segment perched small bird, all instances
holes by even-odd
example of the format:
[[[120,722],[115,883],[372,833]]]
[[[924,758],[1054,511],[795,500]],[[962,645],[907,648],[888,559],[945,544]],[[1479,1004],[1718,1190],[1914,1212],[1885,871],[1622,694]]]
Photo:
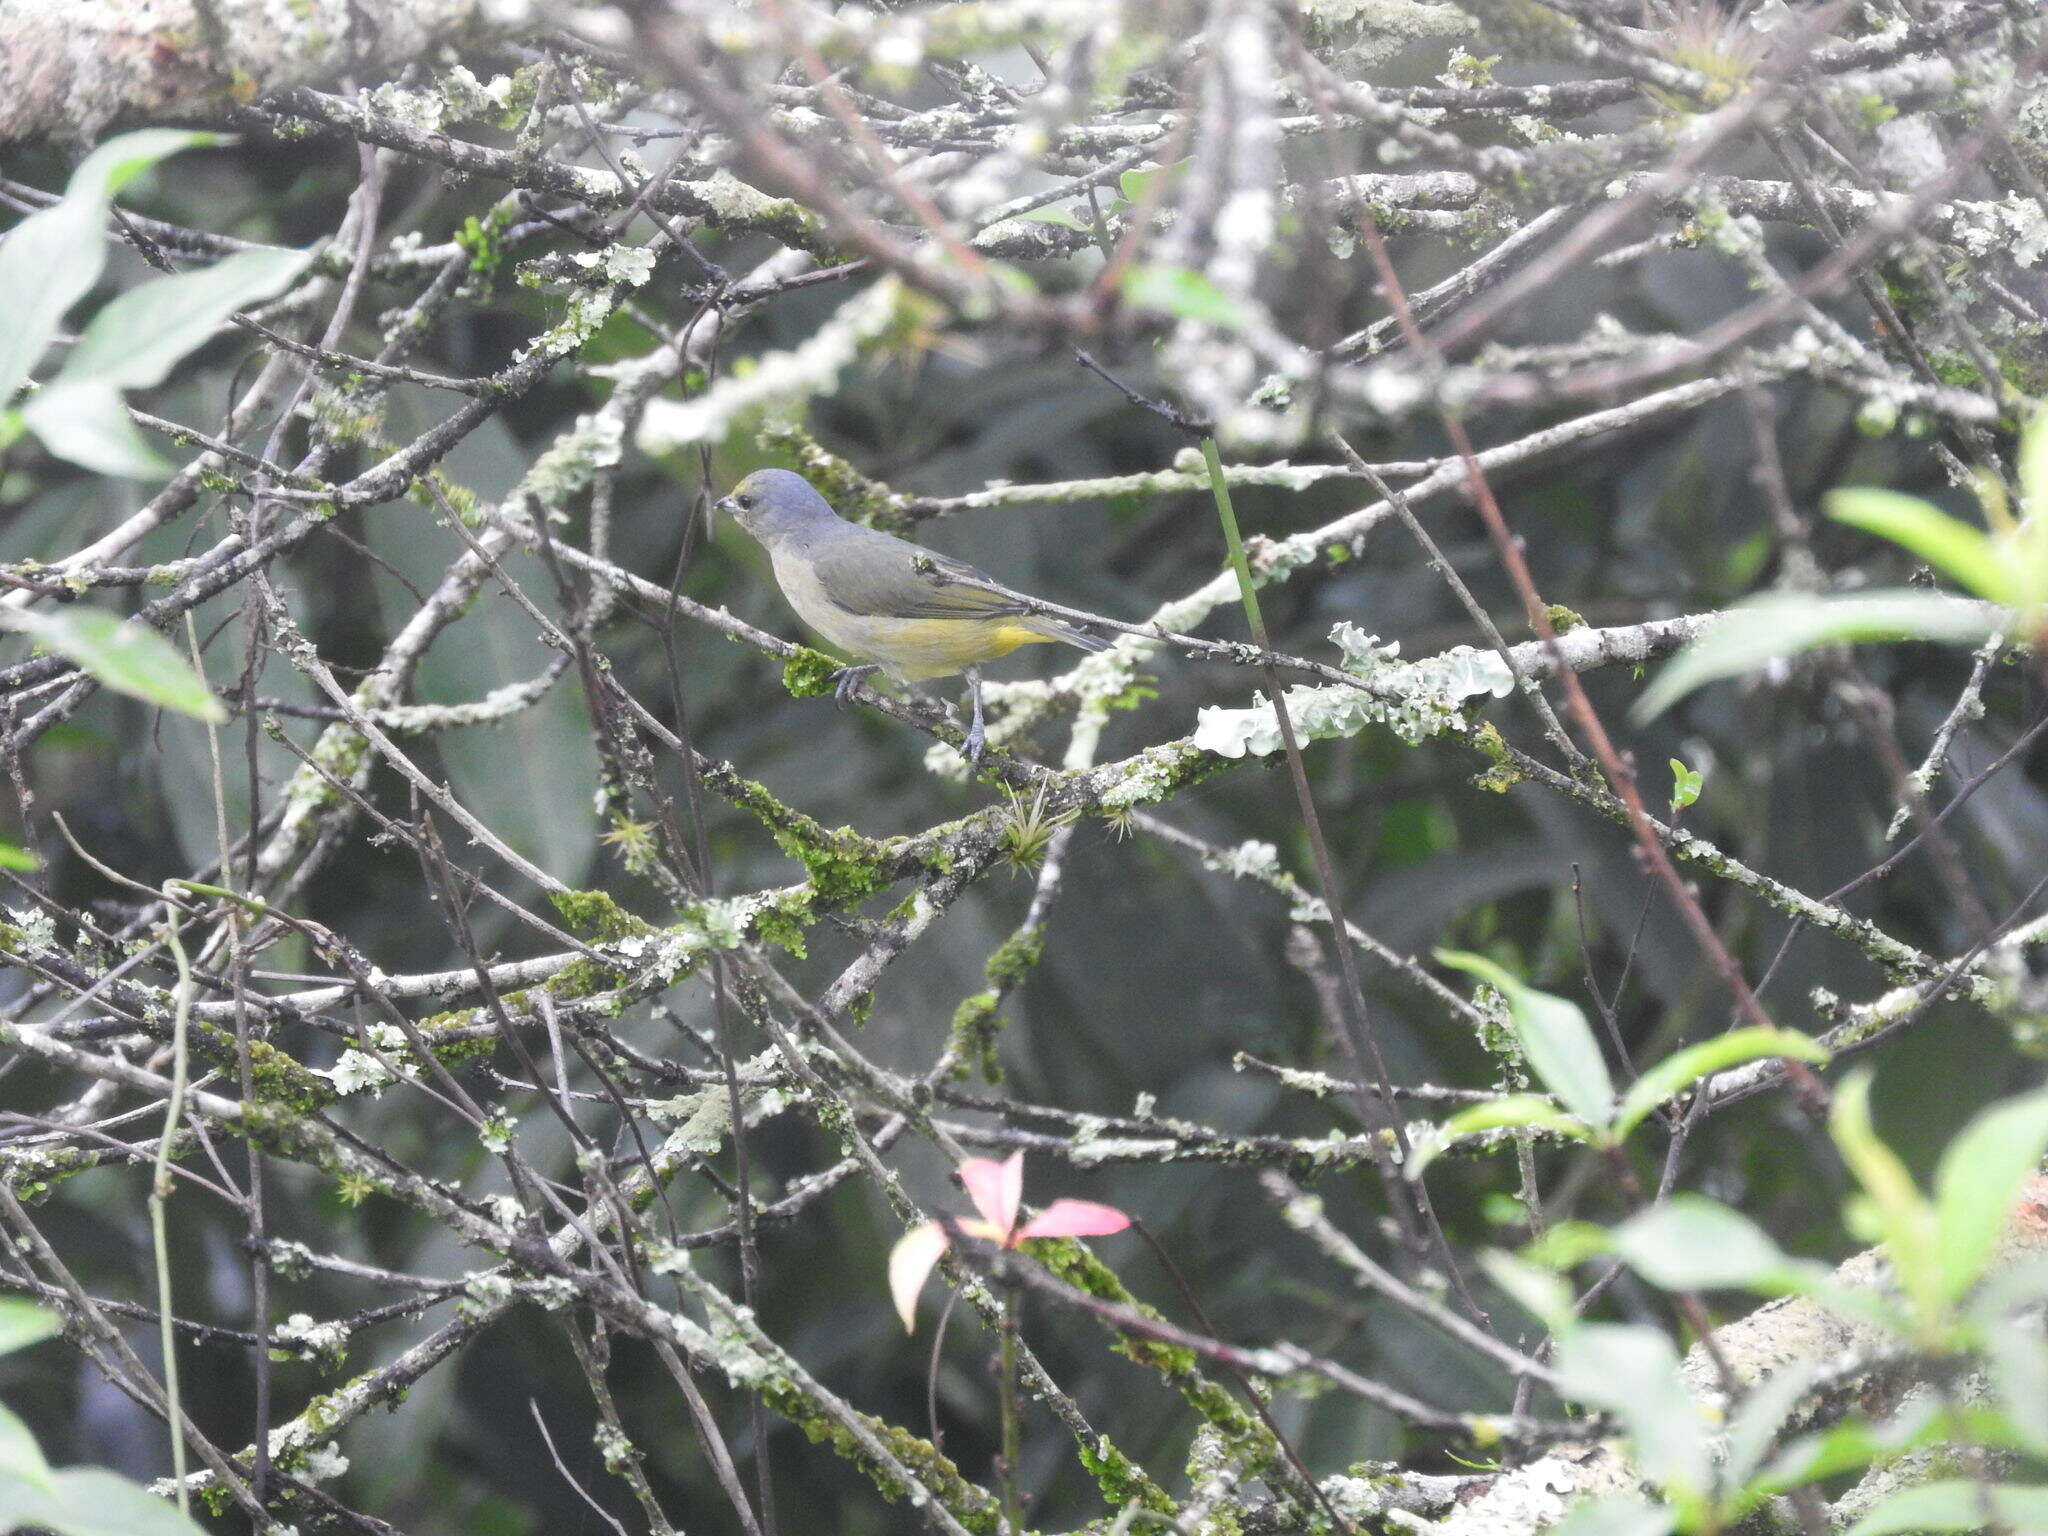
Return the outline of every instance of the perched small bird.
[[[963,751],[970,762],[978,762],[984,746],[983,700],[978,666],[1026,644],[1061,642],[1089,651],[1106,650],[1108,642],[1062,620],[1043,615],[972,565],[919,547],[892,535],[845,521],[803,477],[787,470],[763,469],[748,475],[716,507],[729,513],[768,552],[778,584],[796,615],[833,645],[862,661],[835,673],[841,703],[858,680],[880,670],[903,682],[965,674],[970,684],[972,719]]]

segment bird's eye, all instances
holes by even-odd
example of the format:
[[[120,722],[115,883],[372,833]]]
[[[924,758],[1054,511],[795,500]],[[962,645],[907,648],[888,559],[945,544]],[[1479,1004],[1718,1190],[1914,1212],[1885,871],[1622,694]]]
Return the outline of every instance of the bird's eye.
[[[751,510],[755,504],[755,498],[749,494],[737,496],[736,502],[739,507],[746,510]]]

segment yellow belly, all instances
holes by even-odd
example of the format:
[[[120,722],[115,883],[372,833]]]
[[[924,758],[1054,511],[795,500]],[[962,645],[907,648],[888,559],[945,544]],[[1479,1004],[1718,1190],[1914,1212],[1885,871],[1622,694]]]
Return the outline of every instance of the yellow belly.
[[[860,660],[876,662],[898,679],[911,681],[948,676],[1006,654],[1024,644],[1045,642],[1049,639],[1026,628],[1013,617],[949,619],[922,618],[904,619],[848,613],[826,598],[808,567],[797,561],[781,558],[773,560],[777,581],[796,614],[830,644]]]

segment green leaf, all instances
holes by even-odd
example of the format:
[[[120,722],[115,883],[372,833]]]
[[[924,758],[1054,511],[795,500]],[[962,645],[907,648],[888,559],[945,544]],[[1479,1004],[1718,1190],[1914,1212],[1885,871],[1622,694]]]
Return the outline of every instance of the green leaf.
[[[1999,611],[1968,600],[1910,589],[1882,589],[1845,595],[1824,596],[1796,593],[1774,593],[1733,607],[1667,664],[1630,712],[1634,721],[1646,722],[1701,686],[1825,645],[1875,640],[1915,640],[1976,644],[2004,627]]]
[[[1435,953],[1439,962],[1475,975],[1498,989],[1508,1004],[1518,1040],[1533,1073],[1568,1109],[1596,1130],[1604,1130],[1612,1120],[1614,1101],[1612,1080],[1598,1043],[1577,1005],[1526,985],[1492,960],[1477,954],[1440,950]]]
[[[1889,1536],[1893,1533],[1955,1531],[1978,1532],[1993,1524],[2013,1532],[2039,1533],[2048,1530],[2048,1487],[1977,1482],[1969,1479],[1948,1479],[1906,1488],[1891,1495],[1849,1529],[1847,1536]]]
[[[2021,1324],[2009,1320],[1986,1331],[1982,1341],[1987,1376],[2015,1438],[2036,1456],[2048,1455],[2048,1343]]]
[[[1439,1132],[1448,1139],[1505,1127],[1529,1127],[1557,1131],[1578,1139],[1585,1139],[1589,1129],[1582,1120],[1563,1111],[1546,1098],[1527,1094],[1502,1096],[1460,1111],[1442,1124]]]
[[[1669,760],[1673,775],[1673,788],[1670,802],[1673,814],[1682,811],[1698,801],[1703,785],[1703,775],[1701,771],[1687,768],[1681,760],[1673,758]]]
[[[312,261],[311,251],[264,249],[239,252],[208,266],[145,282],[124,292],[100,309],[89,323],[58,374],[58,381],[99,381],[125,390],[158,385],[176,364],[207,341],[234,312],[271,297],[286,287]]]
[[[2014,1257],[2011,1262],[1997,1264],[1971,1297],[1971,1312],[1985,1326],[2003,1325],[2014,1313],[2048,1299],[2048,1253],[2037,1253],[2029,1257]]]
[[[140,1486],[112,1472],[96,1468],[70,1468],[52,1474],[60,1518],[42,1520],[66,1536],[207,1536],[202,1527],[180,1512],[175,1504],[156,1497]]]
[[[96,284],[106,262],[106,243],[103,227],[113,196],[143,169],[184,148],[222,142],[220,135],[180,130],[147,129],[113,138],[85,158],[73,173],[62,201],[21,221],[0,245],[0,404],[11,400],[48,346],[68,310]]]
[[[1741,1490],[1761,1465],[1785,1421],[1820,1372],[1818,1362],[1794,1360],[1748,1390],[1730,1418],[1725,1437],[1721,1471],[1723,1483]]]
[[[1561,1335],[1576,1325],[1572,1290],[1563,1277],[1553,1271],[1501,1250],[1487,1249],[1479,1255],[1480,1267],[1494,1285],[1553,1334]]]
[[[1935,1179],[1936,1237],[1943,1290],[1949,1299],[1959,1296],[1979,1279],[2009,1221],[2022,1186],[2038,1171],[2044,1151],[2048,1151],[2048,1089],[1999,1103],[1980,1113],[1953,1139],[1943,1155]]]
[[[2048,405],[2036,409],[2021,433],[2017,458],[2017,477],[2025,515],[2031,519],[2048,520]]]
[[[1576,1505],[1558,1522],[1547,1529],[1547,1536],[1664,1536],[1673,1529],[1675,1518],[1672,1510],[1637,1499],[1623,1497],[1588,1501]]]
[[[1892,1420],[1876,1425],[1860,1418],[1848,1418],[1819,1432],[1800,1437],[1780,1453],[1761,1476],[1753,1480],[1752,1493],[1775,1494],[1840,1475],[1946,1438],[1943,1406],[1930,1396],[1909,1399]]]
[[[58,1334],[62,1327],[62,1318],[56,1311],[38,1304],[14,1298],[0,1298],[0,1355],[11,1353]]]
[[[12,400],[54,337],[66,312],[92,288],[105,264],[101,227],[104,204],[63,202],[24,219],[0,245],[0,403]]]
[[[1920,498],[1884,489],[1850,488],[1828,492],[1822,503],[1829,518],[1886,538],[1947,575],[1973,593],[1994,602],[2011,603],[2014,595],[2012,576],[1987,533]]]
[[[1164,176],[1177,179],[1185,170],[1189,162],[1182,160],[1166,166],[1147,166],[1123,172],[1119,178],[1119,187],[1124,201],[1134,206],[1141,204],[1155,181]]]
[[[1246,305],[1217,288],[1205,275],[1190,269],[1161,265],[1136,265],[1127,270],[1121,283],[1124,300],[1135,307],[1229,329],[1244,329],[1255,317]]]
[[[0,1531],[13,1532],[23,1527],[63,1531],[66,1513],[48,1476],[40,1480],[0,1466]]]
[[[1760,527],[1748,536],[1732,542],[1725,551],[1724,567],[1719,584],[1723,590],[1734,592],[1746,591],[1761,573],[1775,549],[1776,542],[1769,527]]]
[[[189,148],[217,146],[236,142],[231,136],[208,131],[155,128],[129,132],[102,143],[81,161],[67,182],[65,199],[110,201],[138,175],[169,156]]]
[[[66,658],[116,691],[217,724],[229,717],[202,677],[167,639],[145,625],[97,608],[76,606],[55,611],[21,610],[0,614],[0,622],[29,634],[43,647]]]
[[[1013,216],[1017,220],[1029,222],[1040,222],[1059,226],[1084,233],[1089,232],[1090,227],[1065,208],[1055,204],[1029,210]]]
[[[1765,1058],[1790,1058],[1815,1063],[1827,1061],[1828,1051],[1809,1037],[1796,1031],[1756,1026],[1735,1029],[1677,1052],[1648,1068],[1626,1092],[1614,1119],[1614,1134],[1619,1138],[1627,1135],[1657,1106],[1676,1095],[1701,1078],[1748,1061]]]
[[[0,868],[16,872],[30,872],[40,867],[37,858],[30,852],[4,839],[0,839]]]
[[[51,1472],[27,1428],[18,1418],[0,1407],[0,1531],[11,1532],[24,1525],[55,1532],[62,1536],[206,1536],[203,1530],[172,1503],[152,1495],[139,1485],[104,1468],[78,1467]]]
[[[1608,1228],[1594,1222],[1570,1219],[1551,1220],[1539,1235],[1533,1237],[1522,1247],[1522,1257],[1562,1273],[1586,1261],[1610,1253],[1613,1236]]]
[[[1409,1178],[1417,1178],[1455,1139],[1495,1129],[1523,1127],[1553,1131],[1581,1141],[1591,1137],[1591,1129],[1579,1119],[1564,1112],[1540,1095],[1506,1095],[1459,1111],[1438,1127],[1433,1141],[1420,1141],[1414,1148],[1406,1169]]]
[[[1610,1248],[1640,1276],[1663,1290],[1677,1292],[1734,1287],[1781,1290],[1794,1262],[1766,1234],[1738,1212],[1704,1196],[1681,1193],[1626,1220],[1610,1233]]]
[[[1644,1325],[1592,1324],[1576,1328],[1558,1341],[1554,1362],[1566,1396],[1612,1413],[1627,1427],[1640,1470],[1673,1493],[1701,1495],[1710,1484],[1710,1458],[1702,1411],[1683,1387],[1676,1348],[1662,1330]]]
[[[1870,1074],[1863,1070],[1845,1080],[1836,1093],[1829,1130],[1846,1163],[1865,1192],[1906,1294],[1914,1299],[1925,1320],[1945,1298],[1943,1264],[1936,1248],[1937,1234],[1935,1214],[1896,1155],[1878,1139],[1869,1117]]]
[[[95,382],[59,382],[41,388],[23,407],[20,415],[52,454],[96,473],[118,478],[157,480],[171,474],[173,466],[157,454],[127,414],[118,392],[112,385]]]
[[[20,1480],[44,1489],[49,1489],[49,1469],[36,1438],[25,1422],[0,1404],[0,1489],[4,1489],[10,1480]],[[0,1506],[4,1506],[4,1494],[0,1494]]]

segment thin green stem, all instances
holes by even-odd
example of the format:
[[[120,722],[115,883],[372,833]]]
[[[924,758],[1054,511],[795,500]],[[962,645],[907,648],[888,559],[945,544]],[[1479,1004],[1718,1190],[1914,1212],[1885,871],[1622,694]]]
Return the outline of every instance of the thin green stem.
[[[235,904],[254,915],[282,918],[283,914],[263,902],[245,896],[220,886],[181,878],[174,878],[166,884],[193,895],[204,895]]]
[[[1230,493],[1229,485],[1214,437],[1206,435],[1202,441],[1202,454],[1227,545],[1229,558],[1239,586],[1240,596],[1256,644],[1262,649],[1270,649],[1266,643],[1267,635],[1253,577],[1243,545]]]
[[[1106,261],[1114,261],[1114,244],[1098,200],[1097,189],[1091,185],[1087,190],[1087,194],[1091,218],[1091,232]]]
[[[189,1073],[188,1026],[194,987],[189,961],[180,936],[177,909],[167,902],[165,937],[179,976],[174,995],[172,1083],[154,1166],[154,1175],[148,1201],[157,1287],[166,1411],[180,1512],[190,1515],[184,1425],[178,1376],[172,1290],[168,1250],[166,1204],[172,1188],[171,1152],[184,1112]]]
[[[272,1480],[269,1446],[273,1387],[269,1341],[270,1275],[263,1158],[252,1139],[247,1145],[246,1247],[250,1274],[250,1312],[255,1345],[250,1354],[254,1379],[255,1419],[252,1431],[253,1462],[249,1493],[259,1508],[267,1504]],[[222,929],[229,953],[234,1011],[238,1083],[245,1109],[256,1104],[248,1002],[249,956],[244,940],[245,915],[232,904],[225,911]],[[217,847],[222,881],[232,879],[234,846],[229,833],[224,769],[219,726],[209,720],[206,729]],[[195,672],[205,677],[205,663],[195,615],[190,609],[184,614],[187,645]],[[246,722],[249,730],[251,823],[259,818],[253,710]],[[260,628],[260,613],[251,608],[253,592],[245,599],[245,621]],[[254,670],[245,674],[245,688],[254,690]]]

